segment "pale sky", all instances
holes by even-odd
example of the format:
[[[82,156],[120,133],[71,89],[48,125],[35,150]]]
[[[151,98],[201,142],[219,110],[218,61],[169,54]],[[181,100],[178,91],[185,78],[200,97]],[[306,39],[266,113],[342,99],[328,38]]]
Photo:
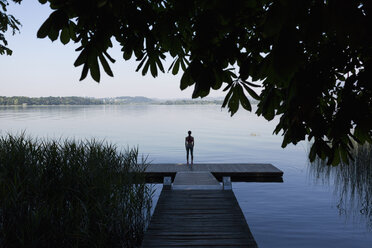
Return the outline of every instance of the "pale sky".
[[[13,56],[0,55],[0,85],[1,89],[0,96],[29,96],[33,97],[44,96],[79,96],[102,97],[127,96],[143,96],[155,98],[191,98],[193,87],[190,87],[183,91],[179,89],[181,74],[175,76],[170,73],[160,73],[158,77],[154,79],[149,72],[146,76],[142,76],[141,71],[135,72],[138,62],[134,60],[126,61],[122,58],[119,46],[115,46],[108,52],[117,62],[111,65],[114,75],[112,79],[101,70],[101,81],[98,85],[89,75],[84,81],[79,81],[82,68],[72,66],[78,55],[75,51],[79,44],[69,43],[65,46],[59,41],[51,42],[49,38],[41,39],[36,38],[37,31],[49,15],[51,11],[48,5],[42,5],[36,0],[25,0],[19,5],[11,4],[8,9],[8,13],[13,15],[20,20],[22,26],[19,33],[14,36],[7,34],[8,45],[13,51]],[[216,97],[226,95],[221,91],[212,91],[209,96]],[[164,67],[168,68],[172,60],[167,60]]]

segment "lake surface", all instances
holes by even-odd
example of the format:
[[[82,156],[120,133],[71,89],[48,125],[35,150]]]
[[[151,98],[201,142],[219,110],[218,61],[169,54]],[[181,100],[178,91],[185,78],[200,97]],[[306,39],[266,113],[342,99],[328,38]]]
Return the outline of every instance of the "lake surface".
[[[95,138],[117,144],[120,149],[130,148],[138,146],[140,154],[148,156],[147,161],[155,163],[182,163],[186,162],[184,140],[188,130],[192,130],[195,140],[194,163],[271,163],[284,171],[284,183],[233,183],[233,189],[259,247],[372,247],[372,231],[367,228],[366,221],[362,218],[352,218],[339,214],[337,195],[333,194],[333,184],[325,185],[317,183],[309,176],[307,155],[308,145],[304,143],[281,149],[281,136],[272,135],[277,120],[269,122],[246,111],[240,111],[233,117],[216,105],[118,105],[114,106],[78,106],[0,107],[0,134],[25,132],[33,137],[90,139]],[[161,186],[157,184],[155,196],[159,195]]]

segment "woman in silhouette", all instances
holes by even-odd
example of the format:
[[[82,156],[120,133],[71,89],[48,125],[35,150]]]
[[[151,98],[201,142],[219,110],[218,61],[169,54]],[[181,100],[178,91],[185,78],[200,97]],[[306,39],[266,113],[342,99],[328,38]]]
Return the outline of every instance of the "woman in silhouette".
[[[188,131],[188,135],[185,139],[185,145],[187,154],[186,158],[187,156],[187,166],[189,163],[189,152],[191,152],[191,165],[193,165],[193,153],[194,141],[194,137],[191,136],[191,131]]]

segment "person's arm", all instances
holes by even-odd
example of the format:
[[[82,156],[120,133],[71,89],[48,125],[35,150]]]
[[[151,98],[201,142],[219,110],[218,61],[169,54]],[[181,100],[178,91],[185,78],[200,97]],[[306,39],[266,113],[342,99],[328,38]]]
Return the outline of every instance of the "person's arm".
[[[193,137],[192,142],[192,147],[194,147],[194,141],[195,139]]]

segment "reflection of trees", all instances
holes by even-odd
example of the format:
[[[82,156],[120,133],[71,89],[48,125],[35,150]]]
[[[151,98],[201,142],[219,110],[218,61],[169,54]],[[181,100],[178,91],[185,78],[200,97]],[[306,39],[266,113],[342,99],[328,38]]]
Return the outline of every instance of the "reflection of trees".
[[[310,171],[310,175],[318,181],[330,184],[334,184],[335,193],[339,196],[339,201],[337,207],[339,209],[339,213],[348,216],[352,215],[353,217],[360,216],[365,217],[370,230],[372,230],[372,145],[355,145],[353,152],[355,160],[348,163],[341,163],[337,166],[327,166],[326,162],[318,158],[309,166]]]

